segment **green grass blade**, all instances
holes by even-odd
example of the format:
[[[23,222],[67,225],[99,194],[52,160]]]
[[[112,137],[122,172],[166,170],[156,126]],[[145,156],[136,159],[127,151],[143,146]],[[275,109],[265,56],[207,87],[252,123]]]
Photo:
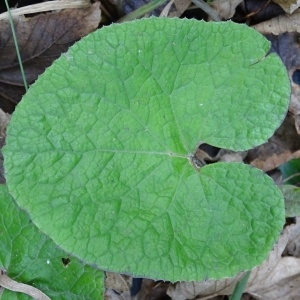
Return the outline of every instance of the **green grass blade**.
[[[131,21],[133,20],[141,17],[147,13],[151,12],[152,11],[158,7],[164,4],[167,0],[154,0],[148,3],[149,4],[144,5],[123,17],[124,18],[119,19],[118,22],[119,23],[127,21]]]
[[[236,285],[232,295],[231,295],[229,299],[232,300],[240,300],[241,298],[247,283],[250,275],[251,271],[247,271],[243,277]]]
[[[25,89],[27,93],[28,88],[28,85],[26,80],[25,73],[23,67],[22,61],[19,50],[18,44],[14,27],[12,16],[8,4],[7,0],[5,0],[5,2],[7,10],[9,17],[9,19],[11,27],[13,37],[15,46],[18,59],[20,68],[22,75],[23,80]]]

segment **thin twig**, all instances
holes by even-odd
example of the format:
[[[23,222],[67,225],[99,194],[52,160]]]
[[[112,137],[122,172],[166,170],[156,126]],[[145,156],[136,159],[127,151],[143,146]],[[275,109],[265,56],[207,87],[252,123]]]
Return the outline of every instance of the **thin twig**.
[[[202,0],[191,0],[195,5],[201,9],[211,17],[212,19],[213,20],[217,22],[221,21],[221,20],[216,11],[210,6],[205,2]]]
[[[28,295],[32,297],[37,300],[51,300],[49,297],[35,287],[25,284],[17,282],[8,277],[2,270],[0,273],[0,286],[1,286],[6,289],[16,292],[20,292]]]

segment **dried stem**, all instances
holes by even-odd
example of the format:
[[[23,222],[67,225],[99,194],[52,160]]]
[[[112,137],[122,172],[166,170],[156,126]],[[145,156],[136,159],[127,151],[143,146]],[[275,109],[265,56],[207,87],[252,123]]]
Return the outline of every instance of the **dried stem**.
[[[49,297],[35,287],[25,284],[17,282],[8,277],[2,270],[0,273],[0,284],[3,288],[8,289],[15,292],[20,292],[28,295],[32,297],[37,300],[51,300]]]
[[[217,22],[221,21],[221,20],[216,11],[208,4],[202,0],[192,0],[192,1],[195,5],[201,9],[211,17],[212,19],[213,20]]]

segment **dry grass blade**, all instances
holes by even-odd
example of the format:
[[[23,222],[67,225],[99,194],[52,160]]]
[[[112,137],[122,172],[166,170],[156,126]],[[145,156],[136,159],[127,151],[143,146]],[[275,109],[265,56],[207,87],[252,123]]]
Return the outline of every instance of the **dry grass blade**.
[[[291,15],[282,15],[278,17],[272,19],[265,22],[263,22],[253,26],[253,28],[263,34],[271,34],[278,35],[282,33],[289,32],[299,32],[300,34],[300,9],[298,9]]]
[[[51,300],[49,297],[35,287],[25,284],[17,282],[8,277],[6,274],[1,271],[0,276],[0,285],[3,287],[12,291],[19,292],[26,294],[38,300]]]
[[[159,18],[160,17],[167,17],[170,11],[172,4],[173,6],[174,0],[171,0],[164,8],[160,14]]]
[[[216,11],[210,6],[205,2],[202,0],[192,0],[193,3],[202,10],[206,13],[207,13],[210,18],[214,21],[218,22],[221,21],[221,20]]]
[[[54,1],[49,1],[32,5],[27,6],[15,9],[11,9],[11,14],[13,17],[28,14],[57,10],[69,8],[83,8],[87,7],[91,5],[89,0],[56,0]],[[0,14],[0,20],[7,19],[9,17],[7,12]]]

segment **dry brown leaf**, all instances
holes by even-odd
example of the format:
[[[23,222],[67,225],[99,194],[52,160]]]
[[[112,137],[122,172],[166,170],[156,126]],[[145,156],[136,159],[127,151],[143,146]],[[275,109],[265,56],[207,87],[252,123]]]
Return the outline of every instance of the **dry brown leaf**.
[[[143,300],[162,299],[166,296],[166,291],[169,285],[169,283],[164,282],[160,281],[156,281],[149,279],[143,279],[140,291],[139,291],[135,297],[131,297],[130,292],[130,287],[132,283],[132,277],[125,275],[118,274],[106,272],[105,289],[106,287],[105,296],[105,300]]]
[[[264,144],[248,151],[248,154],[246,158],[246,162],[266,172],[270,171],[276,168],[282,164],[294,158],[300,158],[300,139],[298,134],[295,128],[295,123],[294,118],[290,115],[288,115],[282,124],[271,138]]]
[[[243,8],[241,9],[245,14],[240,16],[239,20],[245,22],[246,19],[248,24],[257,24],[271,19],[279,16],[285,14],[285,13],[281,7],[277,4],[272,1],[268,0],[247,0],[249,1],[244,1],[244,5],[240,8]]]
[[[300,291],[300,259],[292,257],[282,257],[279,261],[274,269],[268,274],[266,278],[262,278],[261,284],[257,285],[253,285],[253,287],[245,290],[257,299],[261,300],[274,299],[281,299],[290,300],[299,299]]]
[[[293,82],[293,80],[291,80],[291,86],[292,90],[289,108],[290,113],[292,114],[295,120],[295,128],[298,134],[300,135],[300,85]],[[289,70],[289,75],[291,79],[294,72],[295,72],[297,68],[296,68]]]
[[[285,256],[292,256],[298,258],[300,258],[300,217],[297,217],[296,220],[296,226],[293,226],[293,227],[290,232],[289,237],[289,239],[285,250],[284,253]]]
[[[258,268],[257,274],[251,275],[246,291],[257,298],[263,300],[272,299],[280,299],[289,300],[298,299],[300,294],[300,287],[299,283],[300,279],[300,260],[298,257],[286,256],[281,257],[281,254],[285,252],[284,250],[297,236],[298,238],[297,243],[300,243],[299,237],[300,227],[300,218],[297,218],[296,224],[293,224],[285,228],[282,238],[286,240],[285,244],[279,241],[275,248],[278,247],[278,253],[272,257],[269,257],[268,261]]]
[[[174,1],[175,11],[170,12],[169,17],[180,17],[187,9],[191,4],[191,0],[176,0]]]
[[[97,28],[100,21],[100,16],[99,1],[87,8],[77,9],[68,9],[57,12],[42,14],[36,16],[28,19],[23,16],[14,19],[16,33],[26,76],[27,82],[31,83],[57,58],[71,46],[74,42]],[[8,20],[0,20],[0,101],[3,109],[7,111],[11,111],[16,103],[20,101],[21,97],[25,92],[14,45],[10,25]]]
[[[294,231],[296,226],[300,228],[298,223],[286,227],[277,244],[275,245],[268,258],[262,265],[253,269],[250,276],[245,292],[255,295],[259,299],[284,299],[288,300],[293,298],[287,298],[277,297],[269,298],[270,293],[274,292],[273,295],[278,294],[282,294],[282,290],[287,286],[287,279],[292,280],[292,276],[299,276],[300,272],[299,258],[287,257],[281,257],[282,254],[290,238],[290,234]],[[177,300],[193,299],[197,296],[197,299],[210,299],[218,295],[227,295],[231,294],[237,282],[244,275],[240,273],[237,277],[220,280],[209,280],[202,282],[181,282],[171,286],[168,290],[168,294],[172,299]],[[276,285],[281,285],[279,290]],[[289,266],[290,270],[284,270]]]
[[[130,276],[118,274],[119,273],[106,272],[105,275],[105,287],[108,289],[112,288],[119,292],[117,293],[122,293],[130,290],[131,278]]]
[[[259,23],[259,24],[252,26],[252,27],[258,31],[263,34],[271,34],[278,35],[282,33],[289,32],[300,32],[300,9],[298,9],[291,15],[283,15],[279,16],[267,21]]]
[[[6,129],[8,124],[10,120],[10,116],[9,114],[4,112],[4,111],[0,109],[0,149],[2,146],[1,140],[5,138],[6,134]]]
[[[121,294],[119,294],[113,289],[107,289],[105,292],[104,296],[104,300],[132,300],[129,292],[125,292]]]
[[[217,12],[220,18],[226,20],[232,18],[233,14],[234,15],[236,8],[239,4],[243,2],[243,0],[215,0],[210,3],[210,4]]]
[[[273,0],[273,2],[274,2],[281,6],[284,11],[289,14],[292,14],[296,9],[300,7],[300,1],[298,0]]]
[[[246,151],[242,151],[236,152],[229,150],[225,149],[221,149],[219,153],[219,161],[222,162],[243,162],[245,158],[246,157],[248,152]]]
[[[286,33],[278,35],[267,35],[267,37],[272,43],[272,50],[278,53],[287,68],[291,84],[291,98],[289,107],[289,111],[295,120],[295,127],[299,135],[300,133],[300,84],[300,35],[296,32],[291,33]]]
[[[130,286],[132,278],[128,276],[115,273],[107,272],[104,274],[106,275],[105,280],[105,300],[129,300],[131,299],[130,294]]]
[[[238,281],[244,275],[242,274],[233,279],[231,278],[220,280],[209,280],[201,282],[180,282],[174,285],[170,285],[169,290],[168,288],[167,294],[174,300],[180,300],[193,299],[197,297],[197,299],[210,299],[219,295],[227,295],[231,294],[233,290],[235,285]]]
[[[228,162],[243,162],[247,155],[247,151],[240,151],[236,152],[229,150],[225,149],[221,149],[204,143],[200,145],[199,146],[195,153],[195,157],[199,162],[201,164],[205,164],[205,163],[221,161]]]
[[[8,124],[10,120],[10,115],[6,113],[2,110],[0,108],[0,150],[4,146],[6,134],[6,129]],[[0,151],[0,184],[5,184],[4,172],[3,163],[3,158],[2,151]]]

